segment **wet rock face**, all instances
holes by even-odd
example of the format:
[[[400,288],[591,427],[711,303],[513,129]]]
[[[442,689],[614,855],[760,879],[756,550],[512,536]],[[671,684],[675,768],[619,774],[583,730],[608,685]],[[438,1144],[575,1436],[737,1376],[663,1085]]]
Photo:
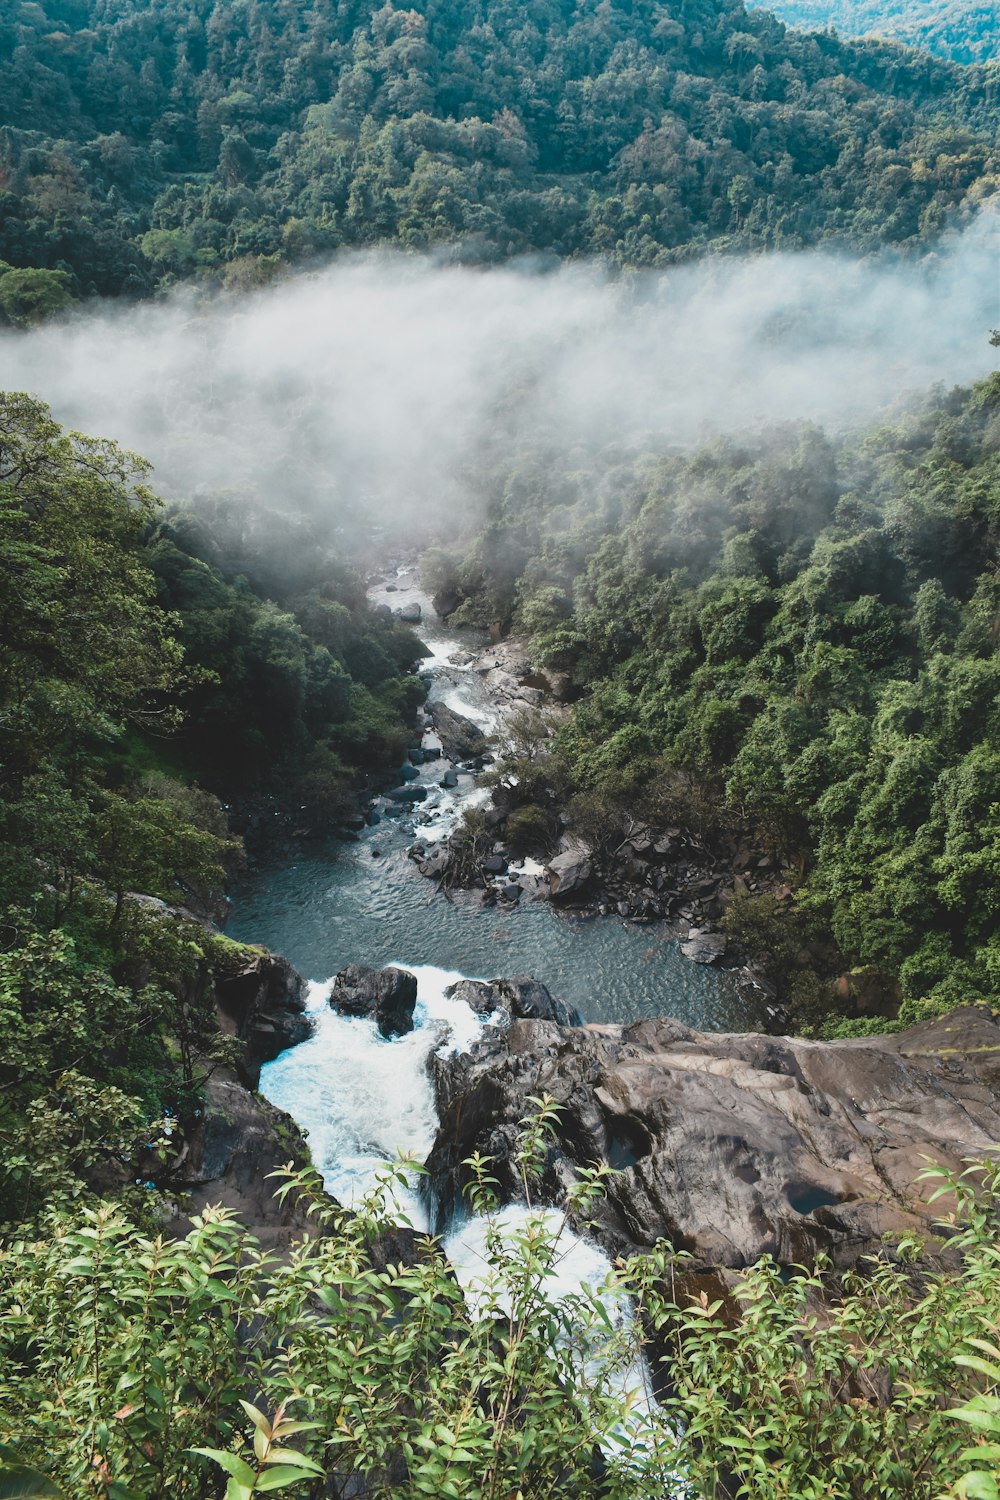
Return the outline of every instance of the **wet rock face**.
[[[329,998],[329,1005],[339,1013],[348,1016],[373,1016],[380,1032],[386,1038],[405,1035],[413,1030],[413,1014],[417,993],[417,981],[414,975],[395,967],[376,969],[362,965],[349,965],[336,975]]]
[[[235,974],[216,978],[216,1000],[222,1027],[246,1042],[247,1050],[242,1072],[250,1087],[257,1087],[262,1064],[278,1056],[283,1050],[304,1040],[312,1033],[312,1023],[305,1013],[305,981],[283,957],[261,950],[258,954],[251,951],[247,961]]]
[[[216,1075],[206,1084],[203,1110],[165,1187],[178,1195],[184,1206],[170,1225],[171,1233],[184,1234],[190,1226],[190,1218],[217,1203],[236,1212],[242,1222],[269,1248],[283,1247],[310,1230],[310,1221],[296,1203],[294,1193],[279,1204],[274,1195],[280,1184],[268,1174],[291,1162],[295,1167],[305,1166],[309,1157],[303,1138],[292,1118],[226,1075]]]
[[[511,1021],[517,1019],[550,1020],[561,1026],[583,1026],[583,1019],[578,1010],[566,1006],[564,1002],[552,996],[545,985],[530,977],[519,977],[511,979],[499,979],[488,982],[464,979],[444,991],[448,997],[464,1000],[475,1013],[484,1016],[497,1013]]]
[[[1000,1025],[985,1008],[970,1007],[894,1036],[828,1043],[762,1035],[701,1035],[669,1019],[570,1030],[546,1021],[514,1020],[507,1032],[486,1036],[468,1055],[434,1060],[441,1126],[427,1166],[443,1219],[459,1203],[467,1171],[461,1164],[475,1149],[493,1157],[502,1192],[516,1197],[516,1123],[530,1111],[529,1097],[550,1092],[563,1107],[546,1171],[545,1188],[556,1200],[579,1167],[603,1160],[618,1168],[598,1217],[599,1237],[614,1254],[650,1246],[662,1237],[694,1256],[693,1269],[743,1267],[768,1252],[785,1264],[808,1262],[823,1251],[842,1269],[879,1250],[883,1237],[928,1232],[942,1206],[927,1204],[930,1185],[916,1181],[928,1157],[954,1169],[1000,1140]]]

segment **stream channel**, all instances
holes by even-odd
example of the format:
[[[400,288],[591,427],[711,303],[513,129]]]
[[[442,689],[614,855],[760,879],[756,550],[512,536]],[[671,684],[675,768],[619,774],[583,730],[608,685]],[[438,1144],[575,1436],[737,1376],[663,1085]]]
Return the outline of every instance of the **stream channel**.
[[[277,950],[311,980],[307,999],[316,1032],[263,1068],[260,1090],[307,1132],[314,1161],[330,1192],[349,1206],[372,1188],[379,1170],[402,1150],[422,1160],[432,1145],[438,1122],[426,1063],[433,1049],[467,1048],[486,1024],[463,1003],[448,999],[444,990],[462,976],[485,979],[531,974],[590,1021],[627,1022],[646,1016],[669,1015],[701,1030],[761,1030],[764,1016],[727,972],[691,963],[662,929],[608,917],[575,918],[557,912],[547,901],[524,899],[515,906],[484,907],[476,893],[456,894],[451,902],[419,873],[405,851],[418,838],[425,844],[448,835],[465,808],[486,796],[471,774],[460,774],[454,791],[439,785],[450,763],[440,757],[422,765],[413,784],[427,787],[427,799],[362,830],[356,843],[337,841],[302,849],[293,856],[258,866],[238,894],[228,929],[233,937]],[[422,621],[417,630],[429,653],[422,667],[433,675],[429,694],[489,731],[503,730],[479,672],[462,661],[488,639],[443,625],[408,569],[395,576],[397,591],[371,590],[376,603],[421,603]],[[371,1019],[339,1017],[326,1003],[333,974],[351,962],[381,967],[392,963],[415,973],[419,984],[414,1031],[402,1038],[383,1040]],[[609,1264],[597,1247],[573,1240],[561,1262],[560,1282],[575,1289],[584,1279],[597,1286]],[[481,1227],[469,1221],[447,1237],[446,1248],[460,1275],[480,1259]],[[427,1227],[427,1212],[417,1193],[397,1190],[398,1210],[417,1228]]]

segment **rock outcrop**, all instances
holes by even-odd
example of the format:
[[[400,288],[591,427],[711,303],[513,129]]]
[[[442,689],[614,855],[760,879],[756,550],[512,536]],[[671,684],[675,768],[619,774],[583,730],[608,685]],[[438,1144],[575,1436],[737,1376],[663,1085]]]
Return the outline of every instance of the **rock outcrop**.
[[[433,701],[428,704],[428,711],[435,731],[441,743],[443,755],[450,761],[465,761],[482,755],[489,748],[482,729],[471,720],[456,712],[440,701]]]
[[[709,930],[698,929],[693,927],[688,932],[688,938],[680,943],[680,950],[685,957],[694,962],[709,965],[719,962],[725,954],[728,940],[724,934]]]
[[[509,979],[498,979],[488,982],[464,979],[446,989],[445,993],[448,997],[464,1000],[474,1012],[482,1016],[498,1014],[510,1021],[517,1019],[551,1021],[561,1026],[583,1026],[583,1019],[578,1010],[553,997],[545,985],[530,977],[516,977]]]
[[[413,1030],[413,1014],[417,993],[417,979],[406,970],[393,967],[378,969],[353,963],[336,974],[329,998],[329,1005],[340,1014],[357,1017],[369,1016],[374,1018],[382,1035],[387,1038],[404,1035]]]
[[[257,1087],[262,1064],[276,1057],[286,1048],[306,1039],[312,1032],[312,1023],[305,1013],[305,982],[284,957],[260,950],[243,950],[248,956],[234,973],[215,976],[215,992],[221,1028],[246,1043],[246,1057],[241,1069],[244,1080],[252,1089]]]
[[[303,1138],[293,1119],[228,1075],[217,1074],[207,1082],[202,1113],[188,1136],[165,1185],[167,1193],[177,1194],[182,1205],[170,1227],[177,1235],[186,1232],[191,1218],[213,1204],[233,1210],[266,1248],[280,1248],[311,1231],[310,1222],[291,1195],[281,1204],[274,1196],[280,1185],[270,1174],[290,1162],[298,1168],[308,1164],[308,1152]]]
[[[581,842],[574,841],[551,859],[546,867],[549,880],[550,893],[553,900],[563,901],[573,897],[579,898],[587,889],[591,882],[593,871],[591,851]]]
[[[519,1120],[530,1111],[529,1097],[549,1093],[563,1106],[543,1185],[557,1199],[578,1167],[604,1160],[617,1168],[598,1216],[598,1236],[614,1254],[650,1246],[662,1237],[693,1256],[692,1268],[741,1268],[768,1252],[785,1264],[807,1262],[823,1251],[841,1268],[878,1251],[885,1236],[929,1233],[941,1206],[927,1204],[929,1187],[918,1180],[928,1158],[958,1170],[964,1158],[985,1154],[1000,1137],[1000,1025],[987,1008],[971,1007],[891,1036],[830,1043],[754,1034],[699,1034],[670,1019],[568,1030],[546,1021],[514,1020],[507,1031],[485,1036],[469,1054],[433,1060],[441,1126],[429,1160],[430,1184],[442,1221],[459,1202],[466,1175],[462,1162],[476,1150],[492,1157],[502,1192],[514,1198],[519,1190],[512,1158]]]

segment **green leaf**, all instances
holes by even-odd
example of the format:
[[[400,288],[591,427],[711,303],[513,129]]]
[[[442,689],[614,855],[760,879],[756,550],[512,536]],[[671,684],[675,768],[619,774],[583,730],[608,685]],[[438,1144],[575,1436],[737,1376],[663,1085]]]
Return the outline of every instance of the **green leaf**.
[[[292,1465],[318,1475],[323,1472],[319,1465],[312,1459],[291,1448],[279,1446],[273,1446],[268,1454],[267,1463],[282,1463]]]
[[[271,1424],[263,1413],[247,1401],[241,1399],[239,1403],[256,1428],[269,1438],[271,1434]]]
[[[956,1487],[958,1494],[968,1500],[997,1500],[1000,1495],[996,1478],[991,1474],[984,1472],[968,1474],[960,1479]]]
[[[4,1464],[0,1469],[0,1500],[66,1500],[65,1492],[46,1476],[38,1471],[25,1466]]]
[[[294,1484],[303,1482],[314,1475],[304,1472],[300,1467],[288,1465],[280,1465],[273,1468],[266,1468],[258,1479],[256,1485],[256,1492],[270,1492],[286,1488]]]
[[[236,1455],[224,1450],[204,1448],[191,1448],[186,1451],[204,1456],[215,1462],[242,1485],[252,1487],[256,1477],[254,1473],[245,1462]]]

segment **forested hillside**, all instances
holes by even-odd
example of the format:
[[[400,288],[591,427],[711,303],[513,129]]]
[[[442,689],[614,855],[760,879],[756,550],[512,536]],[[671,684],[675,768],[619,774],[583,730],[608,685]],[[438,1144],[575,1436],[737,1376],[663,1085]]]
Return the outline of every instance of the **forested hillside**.
[[[313,0],[224,4],[211,0],[19,0],[0,16],[0,263],[0,310],[15,321],[27,321],[78,294],[139,295],[177,277],[221,277],[238,286],[265,282],[279,266],[354,245],[455,246],[464,257],[485,262],[528,253],[603,256],[624,264],[663,265],[703,247],[798,246],[833,237],[867,248],[924,239],[991,189],[997,171],[996,74],[909,54],[889,45],[791,33],[769,13],[729,0],[563,7],[538,0],[526,9],[495,0],[399,9]]]
[[[133,891],[216,915],[242,854],[217,797],[281,790],[302,821],[320,817],[324,828],[348,805],[358,778],[399,757],[407,715],[422,691],[409,671],[419,647],[408,630],[370,615],[361,587],[313,546],[306,571],[281,570],[297,614],[257,592],[231,565],[239,558],[231,535],[182,515],[164,516],[146,485],[147,466],[108,442],[62,434],[42,404],[23,396],[0,397],[0,591],[3,625],[0,647],[0,905],[0,1006],[5,1040],[0,1065],[0,1223],[30,1217],[50,1193],[80,1192],[82,1178],[136,1160],[137,1140],[166,1109],[181,1126],[198,1104],[192,1062],[220,1041],[210,992],[195,982],[206,967],[240,964],[237,946],[199,931],[200,945],[126,898]],[[230,562],[217,566],[222,535]]]
[[[812,426],[732,438],[693,455],[673,457],[602,455],[571,473],[545,474],[528,453],[493,476],[493,501],[483,534],[464,557],[439,552],[431,560],[440,587],[462,603],[458,616],[500,622],[532,633],[541,663],[568,675],[581,699],[551,758],[522,775],[519,788],[542,846],[547,818],[575,791],[578,825],[624,829],[643,812],[658,826],[700,814],[707,827],[747,827],[798,876],[799,892],[790,913],[766,896],[739,901],[731,918],[789,982],[801,1019],[831,1003],[808,947],[809,938],[832,937],[847,964],[872,965],[900,980],[911,1017],[974,998],[1000,998],[998,794],[998,531],[1000,388],[996,377],[967,392],[934,393],[920,410],[858,438],[835,441]]]
[[[833,27],[845,37],[875,36],[885,38],[965,64],[996,62],[1000,49],[1000,16],[995,5],[980,0],[877,0],[777,0],[766,7],[790,25],[815,31]]]

